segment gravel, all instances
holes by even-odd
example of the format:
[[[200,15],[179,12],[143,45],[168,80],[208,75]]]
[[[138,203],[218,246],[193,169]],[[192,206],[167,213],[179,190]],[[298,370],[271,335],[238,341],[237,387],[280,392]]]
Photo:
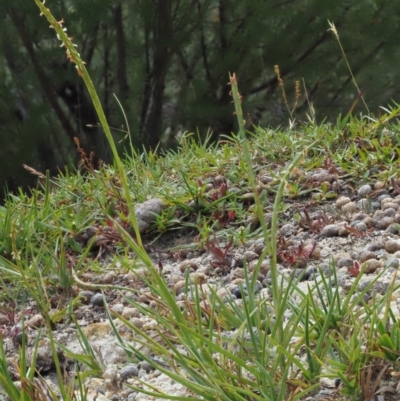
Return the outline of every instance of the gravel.
[[[385,294],[400,263],[400,242],[399,231],[395,225],[400,219],[400,196],[378,183],[371,182],[361,185],[357,190],[343,189],[347,194],[311,207],[305,198],[301,207],[310,208],[309,215],[313,223],[311,228],[289,214],[285,221],[280,224],[280,237],[286,239],[278,247],[279,260],[278,269],[279,274],[289,277],[295,269],[295,276],[301,276],[300,288],[305,291],[313,280],[321,274],[331,274],[332,258],[335,262],[339,286],[344,293],[356,279],[349,272],[357,262],[365,265],[365,274],[360,281],[358,291],[362,291],[384,268],[388,269],[373,286],[377,294]],[[147,382],[174,397],[184,396],[186,390],[144,360],[135,365],[118,344],[118,340],[113,334],[104,309],[106,299],[113,312],[132,322],[134,326],[152,334],[158,323],[144,315],[117,292],[110,291],[105,294],[79,289],[81,304],[75,312],[92,346],[97,349],[106,368],[102,378],[88,378],[86,382],[88,389],[88,400],[124,400],[137,401],[157,399],[128,389],[124,383],[142,387]],[[244,282],[244,262],[252,275],[266,244],[262,238],[250,240],[241,245],[237,245],[227,252],[226,263],[222,263],[207,251],[195,249],[180,252],[175,249],[185,241],[194,244],[195,234],[171,232],[150,246],[149,254],[157,267],[162,254],[162,268],[161,272],[178,302],[185,302],[191,299],[191,291],[200,285],[202,301],[213,290],[226,302],[242,302],[248,291]],[[147,307],[157,307],[157,303],[142,279],[146,273],[145,268],[139,268],[135,274],[115,270],[105,271],[100,282],[138,289],[137,295],[125,294]],[[61,343],[73,352],[80,352],[81,346],[76,338],[74,326],[64,322],[55,325],[54,335]],[[155,213],[159,213],[166,205],[159,199],[152,199],[135,208],[143,231],[150,225]],[[269,258],[262,261],[255,292],[259,296],[271,297],[270,290],[266,286],[271,283]],[[45,372],[54,370],[48,343],[39,348],[41,369]],[[328,182],[333,184],[338,180],[336,175],[324,170],[307,174],[312,182]],[[130,347],[136,347],[135,336],[122,322],[114,320],[119,332]],[[37,316],[36,321],[29,324],[30,333],[27,347],[34,347],[35,337],[43,323]],[[310,255],[299,260],[298,266],[290,261],[290,255],[295,255],[299,249],[313,249]],[[400,290],[392,294],[393,313],[400,318]],[[16,349],[11,343],[7,349],[10,356],[15,355]],[[101,263],[109,270],[106,257]],[[371,294],[367,294],[365,299],[370,299]],[[226,244],[218,244],[223,249]],[[90,231],[87,235],[96,235]],[[99,279],[93,277],[93,282]]]

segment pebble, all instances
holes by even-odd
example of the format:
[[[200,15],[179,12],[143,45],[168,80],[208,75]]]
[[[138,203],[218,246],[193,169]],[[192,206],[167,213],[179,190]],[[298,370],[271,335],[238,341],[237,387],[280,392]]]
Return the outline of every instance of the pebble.
[[[398,251],[400,251],[400,241],[392,240],[390,239],[385,242],[384,249],[388,252],[392,254]]]
[[[367,210],[370,204],[370,201],[367,199],[364,198],[358,201],[357,201],[356,205],[359,210]]]
[[[138,376],[139,372],[137,365],[133,364],[122,367],[119,374],[121,379],[121,380],[125,380],[131,377]]]
[[[155,367],[148,362],[147,361],[143,361],[139,363],[138,366],[141,370],[143,370],[147,373],[148,373],[155,370]]]
[[[129,307],[125,307],[121,314],[125,319],[129,319],[134,317],[137,318],[141,317],[141,314],[137,308]]]
[[[359,232],[363,232],[367,230],[367,225],[363,222],[359,222],[359,223],[355,225],[355,227]]]
[[[384,217],[379,221],[377,222],[377,226],[378,228],[383,230],[388,228],[390,225],[394,223],[394,218],[392,217]]]
[[[26,326],[32,328],[37,328],[44,327],[45,323],[45,321],[44,317],[40,314],[35,314],[35,315],[30,318],[30,319],[25,322]]]
[[[296,229],[294,224],[290,223],[283,225],[280,230],[280,234],[285,236],[289,236],[293,234],[295,230]]]
[[[391,258],[387,260],[384,265],[385,268],[392,267],[390,268],[395,268],[397,269],[399,267],[400,263],[399,259],[395,258]]]
[[[336,224],[328,224],[330,225],[326,225],[321,231],[321,235],[327,237],[334,237],[339,235],[339,226]]]
[[[94,306],[103,307],[105,303],[105,297],[103,294],[99,293],[93,295],[90,301],[90,303]]]
[[[399,227],[398,223],[394,223],[390,225],[386,230],[388,233],[393,234],[399,234],[400,232],[400,225]]]
[[[0,325],[5,325],[9,323],[10,321],[9,316],[8,318],[5,314],[1,313],[0,314]]]
[[[252,261],[256,259],[258,259],[258,254],[256,252],[249,250],[247,251],[245,251],[243,257],[244,255],[244,259],[248,262]]]
[[[107,272],[101,279],[101,283],[105,284],[109,284],[113,283],[116,279],[117,278],[117,274],[114,272]]]
[[[80,300],[85,304],[89,304],[92,297],[93,297],[94,293],[95,292],[84,290],[79,292]]]
[[[198,263],[194,260],[186,259],[180,263],[178,267],[181,272],[183,273],[188,269],[197,270],[199,267]]]
[[[387,203],[382,203],[382,209],[384,210],[388,209],[392,209],[396,211],[399,209],[399,205],[398,203],[390,202],[385,202]]]
[[[372,252],[378,251],[384,248],[384,244],[383,239],[379,238],[379,239],[367,245],[366,251],[367,250],[368,250]]]
[[[336,200],[336,204],[335,202],[337,208],[340,209],[345,205],[351,202],[351,199],[349,197],[341,196]]]
[[[368,184],[367,184],[360,187],[357,192],[358,196],[363,197],[364,197],[372,192],[372,189],[370,185]]]
[[[130,321],[132,324],[134,326],[139,329],[141,329],[143,328],[145,323],[144,319],[139,318],[135,317],[134,317],[130,319]]]
[[[353,267],[354,261],[350,258],[342,258],[338,260],[337,265],[338,268],[347,267]]]
[[[352,202],[348,202],[350,203],[346,203],[342,208],[343,212],[348,213],[353,213],[357,211],[358,209],[356,203]]]
[[[370,259],[365,262],[366,266],[365,269],[365,273],[368,274],[374,273],[377,269],[381,267],[381,262],[375,259]]]
[[[371,251],[366,250],[359,253],[358,258],[359,262],[362,263],[370,259],[375,259],[375,253]]]
[[[124,307],[122,303],[117,303],[119,304],[112,305],[110,308],[110,310],[118,314],[122,314],[122,313],[124,309]]]

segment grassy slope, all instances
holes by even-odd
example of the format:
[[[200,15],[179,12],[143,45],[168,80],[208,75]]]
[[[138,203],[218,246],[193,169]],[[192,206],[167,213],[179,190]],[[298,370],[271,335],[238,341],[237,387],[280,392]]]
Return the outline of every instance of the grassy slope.
[[[342,392],[356,398],[369,390],[367,373],[376,367],[382,369],[397,360],[396,354],[381,351],[377,343],[400,352],[399,329],[392,329],[391,339],[383,328],[387,322],[379,322],[375,310],[369,310],[365,323],[374,329],[368,332],[358,319],[356,308],[341,302],[329,283],[321,284],[329,296],[326,308],[315,304],[308,296],[295,310],[290,322],[283,322],[282,310],[293,307],[290,300],[296,285],[280,288],[281,300],[270,304],[252,296],[242,305],[226,305],[215,296],[210,300],[209,313],[216,318],[203,320],[199,306],[181,312],[166,285],[153,269],[148,285],[161,302],[158,312],[138,306],[146,313],[154,316],[172,336],[163,339],[173,351],[175,342],[184,345],[188,356],[184,358],[179,351],[165,353],[165,349],[148,337],[145,341],[170,364],[177,363],[187,373],[175,377],[173,371],[168,371],[172,377],[183,382],[192,392],[210,399],[289,399],[289,393],[300,398],[313,389],[321,374],[341,378],[344,385]],[[128,218],[129,210],[121,187],[120,176],[113,166],[104,166],[99,172],[87,164],[79,172],[45,180],[43,189],[34,190],[32,195],[10,196],[0,213],[3,224],[0,236],[2,295],[2,308],[11,321],[3,331],[4,336],[16,336],[11,327],[19,322],[26,298],[35,298],[39,310],[46,319],[49,332],[52,324],[73,315],[74,305],[78,304],[71,267],[80,275],[86,271],[96,272],[100,267],[91,252],[96,236],[86,244],[81,235],[94,226],[101,231],[113,231],[108,244],[116,250],[112,265],[127,265],[127,248],[136,246],[127,231],[134,235]],[[170,206],[157,217],[151,229],[154,237],[185,226],[194,227],[198,232],[198,247],[209,247],[215,236],[226,241],[232,238],[234,245],[245,243],[250,239],[264,236],[268,245],[274,228],[266,234],[251,224],[259,216],[252,200],[254,195],[248,181],[248,166],[242,157],[243,141],[237,138],[222,141],[219,145],[199,145],[188,135],[183,137],[179,151],[159,156],[150,153],[127,158],[123,165],[133,203],[155,197],[161,198]],[[286,199],[312,196],[317,203],[334,195],[324,183],[320,188],[309,188],[306,172],[321,167],[337,172],[355,185],[375,179],[385,182],[397,177],[399,154],[397,126],[375,131],[373,126],[354,120],[346,128],[308,125],[298,130],[278,131],[260,129],[247,140],[263,213],[271,212],[278,218],[280,210],[273,204],[280,187]],[[225,347],[216,327],[236,328],[238,337],[249,335],[246,345]],[[319,143],[303,156],[291,174],[287,174],[287,165],[317,138]],[[71,307],[60,310],[57,316],[50,316],[50,303],[60,296]],[[6,369],[0,366],[0,380],[5,388],[12,388]],[[301,361],[292,356],[300,349],[306,349],[306,358]],[[282,336],[282,325],[291,335]],[[212,362],[219,358],[225,361],[223,365]],[[294,349],[291,339],[298,338]],[[353,331],[344,330],[350,323]],[[248,286],[255,285],[249,277]],[[137,352],[136,357],[147,358]],[[384,308],[384,299],[379,305]]]

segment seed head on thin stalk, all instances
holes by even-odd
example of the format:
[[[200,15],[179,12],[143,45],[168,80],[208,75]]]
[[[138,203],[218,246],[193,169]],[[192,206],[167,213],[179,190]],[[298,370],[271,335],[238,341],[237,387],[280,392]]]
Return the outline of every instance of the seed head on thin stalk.
[[[369,109],[362,95],[362,91],[359,88],[354,76],[341,43],[339,37],[339,35],[336,28],[334,23],[331,23],[328,19],[328,23],[330,27],[327,31],[332,31],[338,42],[340,49],[342,53],[348,69],[352,78],[353,83],[356,88],[358,92],[359,98],[360,96],[368,113],[370,113]]]
[[[295,82],[295,102],[292,109],[291,107],[290,109],[288,102],[286,94],[284,87],[284,82],[280,72],[279,66],[275,64],[274,69],[274,71],[277,77],[278,85],[280,86],[284,103],[290,115],[290,127],[291,129],[294,125],[294,121],[293,114],[297,107],[300,96],[301,98],[300,82],[298,81]]]

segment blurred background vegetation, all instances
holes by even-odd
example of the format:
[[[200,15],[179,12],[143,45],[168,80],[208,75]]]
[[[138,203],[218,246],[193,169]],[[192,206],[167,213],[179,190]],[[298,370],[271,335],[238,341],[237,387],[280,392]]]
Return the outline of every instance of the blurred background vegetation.
[[[214,138],[236,131],[228,83],[228,72],[237,73],[249,130],[252,124],[275,127],[288,124],[289,115],[284,105],[274,68],[279,65],[290,106],[294,101],[295,80],[304,81],[319,123],[325,118],[332,121],[349,110],[357,94],[334,34],[328,31],[328,20],[335,23],[343,46],[357,80],[372,113],[378,114],[379,109],[399,97],[400,26],[398,22],[400,2],[377,0],[361,0],[357,2],[345,0],[193,0],[47,0],[46,5],[64,24],[86,63],[122,151],[130,144],[126,134],[127,127],[117,97],[127,117],[132,143],[139,149],[154,149],[160,141],[163,148],[175,147],[178,135],[185,131],[196,131],[203,139],[209,130]],[[48,169],[53,175],[66,166],[76,167],[79,157],[73,138],[78,138],[83,149],[106,162],[112,162],[109,150],[86,91],[73,65],[68,62],[58,40],[38,11],[33,0],[1,0],[0,5],[1,18],[0,33],[0,181],[13,191],[19,186],[34,185],[35,178],[22,168],[24,163],[42,172]],[[303,121],[309,108],[302,86],[301,94],[294,116]],[[364,111],[360,101],[355,112]]]

